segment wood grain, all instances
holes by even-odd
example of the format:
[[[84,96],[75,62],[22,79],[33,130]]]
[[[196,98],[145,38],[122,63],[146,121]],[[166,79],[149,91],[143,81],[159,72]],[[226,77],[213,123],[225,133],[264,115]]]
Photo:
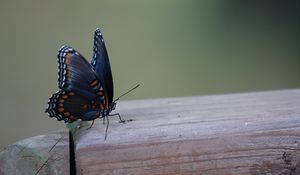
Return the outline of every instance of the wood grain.
[[[120,113],[124,119],[129,121],[125,124],[118,123],[118,117],[110,117],[110,122],[107,140],[104,140],[106,125],[103,125],[102,120],[97,120],[92,128],[87,130],[91,123],[81,123],[68,126],[74,132],[76,165],[77,173],[83,175],[104,174],[128,174],[132,175],[141,174],[151,174],[155,175],[168,174],[235,175],[239,174],[252,175],[295,175],[300,174],[300,89],[288,90],[234,94],[208,96],[142,100],[119,102],[116,112]],[[27,174],[70,174],[69,149],[69,140],[68,131],[64,130],[49,134],[26,139],[11,145],[0,152],[0,174],[10,175]]]
[[[155,175],[164,174],[210,174],[214,175],[223,174],[253,174],[291,175],[300,174],[300,90],[289,90],[208,96],[128,101],[118,103],[117,110],[125,120],[134,120],[125,124],[118,123],[118,117],[111,117],[108,134],[108,139],[104,141],[105,127],[101,120],[97,120],[92,128],[84,131],[76,139],[76,161],[77,173],[82,175],[105,174],[151,174]]]
[[[26,139],[18,142],[7,147],[0,152],[0,174],[3,175],[36,175],[34,174],[43,175],[60,175],[69,174],[69,136],[67,131],[59,131],[51,134],[38,136]]]

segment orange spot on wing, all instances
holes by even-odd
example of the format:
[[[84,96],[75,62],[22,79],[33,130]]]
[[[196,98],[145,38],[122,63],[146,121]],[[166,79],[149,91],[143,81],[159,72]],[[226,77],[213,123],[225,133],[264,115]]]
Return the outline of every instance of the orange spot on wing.
[[[70,119],[74,121],[75,120],[77,119],[72,115],[68,117]]]
[[[59,102],[62,103],[66,100],[63,99],[59,99]]]
[[[66,73],[67,80],[70,80],[71,76],[69,66],[67,66]]]
[[[68,96],[69,95],[72,96],[76,94],[73,92],[69,92]]]
[[[70,53],[67,53],[65,57],[65,64],[67,65],[66,70],[66,76],[67,80],[70,80],[71,76],[69,63],[71,58],[72,58]]]
[[[63,112],[64,110],[64,108],[58,108],[58,112]]]
[[[92,81],[89,85],[93,87],[97,85],[98,84],[98,80],[93,80],[95,81]]]
[[[69,62],[71,58],[71,54],[69,53],[67,53],[65,57],[65,62],[68,63],[69,63]]]
[[[98,93],[97,91],[97,95],[102,96],[104,95],[104,92],[103,91],[99,91]]]
[[[58,106],[63,107],[63,103],[59,103]]]
[[[83,109],[87,109],[88,105],[86,104],[85,103],[82,107]]]
[[[65,112],[64,115],[68,117],[69,115],[70,117],[70,112]]]
[[[68,95],[63,95],[61,96],[63,99],[67,99],[68,97]]]

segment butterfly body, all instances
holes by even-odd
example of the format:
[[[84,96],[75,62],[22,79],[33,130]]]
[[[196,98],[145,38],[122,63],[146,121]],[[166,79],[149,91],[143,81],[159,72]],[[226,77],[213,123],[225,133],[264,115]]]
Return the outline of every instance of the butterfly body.
[[[113,83],[110,65],[104,41],[101,33],[99,29],[96,29],[94,36],[94,41],[93,56],[91,64],[78,52],[74,49],[68,46],[63,46],[59,51],[57,56],[59,65],[58,80],[59,91],[55,93],[50,97],[46,111],[50,117],[55,117],[57,120],[67,122],[73,122],[79,119],[84,121],[88,121],[103,117],[108,116],[115,107],[115,102],[113,102]]]

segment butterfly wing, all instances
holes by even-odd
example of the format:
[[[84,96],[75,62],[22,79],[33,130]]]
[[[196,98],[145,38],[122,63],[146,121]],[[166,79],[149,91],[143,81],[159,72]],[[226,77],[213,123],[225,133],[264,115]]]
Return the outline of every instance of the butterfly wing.
[[[58,121],[64,120],[64,122],[72,122],[80,118],[80,119],[85,120],[92,120],[98,117],[100,113],[100,111],[95,109],[92,109],[91,99],[83,94],[79,94],[72,92],[61,90],[52,95],[49,100],[47,109],[46,110],[48,113],[50,117],[55,117]]]
[[[59,65],[59,74],[58,83],[61,90],[50,97],[47,110],[45,111],[49,113],[50,117],[55,117],[59,120],[63,120],[66,122],[71,122],[77,119],[90,120],[97,117],[99,110],[94,107],[96,103],[94,101],[96,97],[98,98],[97,92],[103,89],[96,75],[91,66],[82,55],[72,48],[67,46],[63,46],[59,51],[57,56]]]
[[[95,96],[95,91],[100,88],[100,83],[96,75],[91,66],[82,55],[72,48],[67,46],[63,46],[59,51],[58,53],[59,73],[58,84],[60,89],[71,91],[75,91],[81,94],[83,94],[89,97],[94,98]]]
[[[103,86],[105,94],[107,97],[109,106],[112,103],[113,97],[113,81],[111,69],[107,51],[106,48],[103,37],[101,33],[100,29],[96,29],[95,33],[94,34],[94,38],[93,57],[91,63],[92,67],[100,81]]]

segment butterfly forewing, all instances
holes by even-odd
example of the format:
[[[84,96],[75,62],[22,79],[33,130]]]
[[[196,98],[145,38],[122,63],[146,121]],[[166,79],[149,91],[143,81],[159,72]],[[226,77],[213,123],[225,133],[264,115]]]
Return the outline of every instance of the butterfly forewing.
[[[59,76],[58,80],[59,88],[64,90],[75,91],[82,94],[85,94],[86,96],[95,97],[95,91],[100,88],[100,83],[94,84],[93,88],[89,85],[93,82],[98,81],[98,79],[95,73],[91,67],[91,66],[82,55],[72,48],[67,46],[63,46],[59,51],[58,54],[59,72]]]
[[[107,51],[106,48],[102,34],[100,30],[101,29],[96,29],[95,33],[94,34],[94,38],[93,57],[91,63],[92,67],[100,81],[103,86],[106,95],[108,100],[108,104],[109,106],[112,102],[113,98],[113,81],[111,69]]]

